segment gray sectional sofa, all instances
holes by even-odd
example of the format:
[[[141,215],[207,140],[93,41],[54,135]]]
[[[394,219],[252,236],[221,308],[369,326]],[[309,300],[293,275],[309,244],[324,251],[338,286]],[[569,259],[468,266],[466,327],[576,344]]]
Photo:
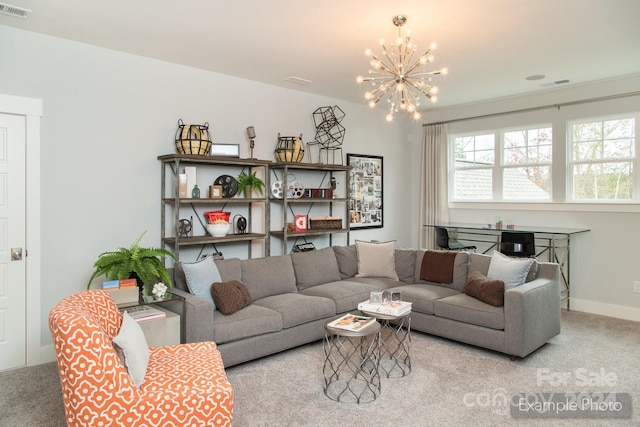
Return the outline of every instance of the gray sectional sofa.
[[[185,318],[185,342],[215,341],[227,367],[319,340],[324,337],[324,325],[328,320],[348,312],[357,312],[358,303],[368,299],[370,291],[380,289],[401,291],[403,300],[412,302],[411,330],[432,334],[519,357],[527,356],[560,332],[560,302],[559,265],[552,263],[534,262],[524,284],[504,291],[504,305],[495,307],[464,293],[469,273],[476,271],[488,274],[492,256],[459,251],[454,257],[450,284],[422,280],[425,250],[395,249],[391,261],[397,277],[371,277],[377,272],[362,272],[362,257],[368,254],[352,245],[257,259],[235,259],[213,260],[209,258],[198,262],[215,262],[221,281],[239,281],[245,285],[252,299],[252,304],[230,315],[225,315],[215,308],[210,298],[196,296],[190,292],[185,271],[193,267],[189,264],[176,263],[173,270],[175,288],[170,291],[186,298]]]

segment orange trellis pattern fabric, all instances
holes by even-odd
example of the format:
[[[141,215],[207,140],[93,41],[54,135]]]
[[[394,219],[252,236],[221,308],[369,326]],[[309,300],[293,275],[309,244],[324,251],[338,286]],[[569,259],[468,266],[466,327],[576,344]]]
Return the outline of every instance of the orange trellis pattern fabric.
[[[113,348],[112,341],[118,332],[123,319],[114,302],[106,292],[99,290],[81,292],[65,298],[52,309],[49,316],[49,323],[56,351],[68,426],[231,426],[233,417],[233,389],[226,376],[220,354],[213,342],[196,343],[150,348],[150,358],[144,382],[139,389],[134,385]]]

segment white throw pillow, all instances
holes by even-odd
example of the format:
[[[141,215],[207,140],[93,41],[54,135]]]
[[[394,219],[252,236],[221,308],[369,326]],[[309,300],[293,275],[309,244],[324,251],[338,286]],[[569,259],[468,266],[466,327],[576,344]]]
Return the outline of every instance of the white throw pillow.
[[[398,280],[398,277],[395,266],[395,255],[396,241],[378,243],[355,240],[358,263],[358,272],[355,277],[373,277],[386,278]]]
[[[213,283],[222,281],[219,271],[215,263],[212,255],[210,255],[201,260],[193,263],[183,263],[182,265],[185,276],[187,287],[192,294],[206,299],[213,303],[215,308],[215,304],[211,295],[211,287]]]
[[[143,383],[147,368],[149,359],[149,348],[144,334],[139,324],[125,311],[123,315],[122,325],[118,334],[113,340],[113,343],[121,352],[123,362],[134,384],[138,387]]]
[[[517,258],[509,257],[497,251],[494,251],[492,256],[487,274],[489,278],[502,280],[505,284],[505,290],[524,284],[530,269],[534,261],[532,258]]]

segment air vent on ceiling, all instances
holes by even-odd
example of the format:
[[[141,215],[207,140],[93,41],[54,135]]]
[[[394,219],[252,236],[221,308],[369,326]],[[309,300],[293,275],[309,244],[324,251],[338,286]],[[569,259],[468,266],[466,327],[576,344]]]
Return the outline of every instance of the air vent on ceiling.
[[[0,13],[12,16],[26,19],[31,10],[18,7],[3,3],[0,3]]]
[[[304,85],[306,85],[312,83],[312,81],[298,77],[292,76],[288,77],[283,80],[286,81],[290,83],[292,83],[303,86]]]

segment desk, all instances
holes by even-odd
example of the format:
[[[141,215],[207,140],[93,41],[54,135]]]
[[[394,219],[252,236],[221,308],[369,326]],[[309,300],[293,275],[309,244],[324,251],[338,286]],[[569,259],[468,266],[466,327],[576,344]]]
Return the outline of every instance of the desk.
[[[487,253],[493,249],[499,249],[500,237],[503,231],[529,232],[534,233],[536,248],[536,258],[546,253],[548,262],[557,262],[560,266],[561,277],[564,287],[561,293],[561,300],[567,300],[567,310],[570,310],[570,240],[573,235],[590,231],[589,229],[558,227],[518,226],[514,229],[496,229],[492,224],[491,228],[486,224],[452,223],[445,224],[427,224],[426,227],[446,227],[451,237],[459,241],[480,243],[486,246],[483,253]],[[481,245],[477,245],[480,249]]]

